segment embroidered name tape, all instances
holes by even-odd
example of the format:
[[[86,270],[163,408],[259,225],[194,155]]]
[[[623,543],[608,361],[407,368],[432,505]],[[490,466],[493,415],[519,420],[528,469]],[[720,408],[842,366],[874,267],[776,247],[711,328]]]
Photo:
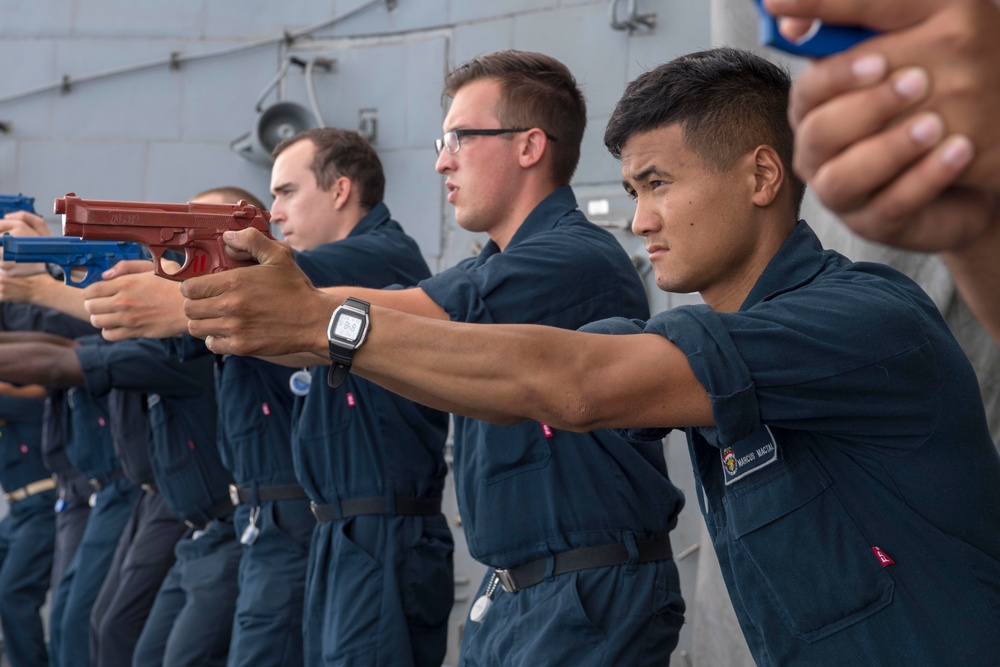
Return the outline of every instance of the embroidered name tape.
[[[755,432],[746,438],[722,450],[720,454],[726,485],[729,485],[750,474],[756,472],[778,460],[779,448],[776,440],[768,427],[764,424]]]

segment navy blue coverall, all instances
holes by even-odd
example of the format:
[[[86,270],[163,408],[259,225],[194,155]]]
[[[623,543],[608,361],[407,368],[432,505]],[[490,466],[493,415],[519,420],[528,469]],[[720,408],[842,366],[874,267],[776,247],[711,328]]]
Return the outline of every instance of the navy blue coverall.
[[[41,453],[41,423],[44,400],[0,396],[0,484],[8,497],[9,513],[0,524],[0,623],[3,629],[5,652],[11,667],[33,667],[47,664],[48,656],[40,613],[48,591],[55,539],[55,521],[54,504],[57,497],[54,482],[43,464]]]
[[[119,541],[112,566],[92,611],[91,622],[91,663],[97,667],[132,664],[135,647],[165,576],[175,562],[174,548],[186,530],[185,524],[171,514],[157,483],[151,457],[151,435],[147,411],[148,393],[158,393],[165,402],[177,395],[184,398],[204,396],[204,389],[180,361],[170,355],[159,341],[130,340],[116,343],[97,341],[77,349],[87,388],[94,394],[108,396],[112,433],[118,454],[128,478],[144,490]]]
[[[496,587],[491,608],[479,622],[468,619],[462,636],[461,666],[609,665],[665,665],[676,643],[684,609],[676,567],[670,555],[668,535],[684,502],[681,493],[668,479],[661,442],[624,444],[610,432],[570,433],[529,421],[506,427],[455,416],[455,479],[458,502],[471,556],[493,568],[514,569],[515,580],[525,565],[545,574],[541,582],[512,592]],[[555,190],[530,213],[503,251],[491,240],[479,255],[418,284],[455,321],[486,323],[531,323],[575,329],[591,321],[614,316],[648,318],[647,297],[631,261],[611,234],[586,221],[569,186]],[[596,566],[594,557],[586,569],[557,575],[563,558],[591,546],[621,565]],[[488,572],[478,594],[484,596],[494,573]]]
[[[49,389],[43,415],[42,451],[45,467],[56,477],[59,499],[56,504],[56,538],[50,588],[54,593],[73,557],[82,538],[90,510],[88,500],[93,491],[87,480],[70,462],[65,450],[62,420],[64,393],[63,389]],[[36,331],[55,334],[67,338],[76,338],[98,332],[89,323],[52,309],[33,304],[0,302],[0,331]]]
[[[852,262],[823,246],[802,220],[759,278],[737,313],[719,313],[705,306],[674,308],[631,330],[662,335],[682,349],[712,400],[715,427],[687,430],[698,496],[734,606],[754,659],[760,665],[997,665],[1000,658],[1000,458],[991,440],[974,371],[932,301],[910,279],[886,265]]]
[[[157,487],[171,513],[188,523],[189,529],[175,547],[176,562],[165,578],[134,652],[135,667],[226,665],[237,592],[237,574],[241,552],[233,527],[233,507],[228,493],[232,477],[222,464],[217,442],[217,419],[212,358],[202,355],[203,342],[188,336],[162,341],[139,339],[133,343],[148,352],[147,362],[160,374],[174,374],[170,396],[149,393],[149,418],[152,435],[152,461]]]
[[[307,397],[297,402],[293,446],[297,476],[316,506],[319,520],[310,552],[305,619],[306,665],[381,664],[399,666],[440,666],[446,652],[447,622],[453,602],[452,537],[439,507],[447,468],[442,454],[447,432],[447,414],[415,404],[354,375],[335,391],[327,385],[327,367],[316,367]],[[347,238],[296,255],[297,263],[317,286],[350,285],[379,288],[396,284],[411,285],[430,274],[416,244],[391,217],[381,202],[362,218]]]
[[[83,388],[73,387],[66,390],[66,409],[63,419],[67,454],[75,467],[85,475],[92,487],[91,512],[80,544],[56,591],[52,606],[50,628],[51,661],[60,667],[86,667],[89,663],[89,621],[93,605],[109,569],[118,541],[140,492],[138,488],[125,477],[115,453],[109,426],[110,421],[106,397],[95,396]]]
[[[216,383],[219,411],[218,441],[223,462],[236,480],[231,492],[237,502],[234,522],[237,538],[249,530],[239,568],[239,588],[229,658],[230,667],[267,665],[294,667],[303,665],[302,621],[309,546],[316,523],[305,492],[295,477],[291,448],[291,417],[294,397],[289,382],[293,369],[249,357],[216,357]]]

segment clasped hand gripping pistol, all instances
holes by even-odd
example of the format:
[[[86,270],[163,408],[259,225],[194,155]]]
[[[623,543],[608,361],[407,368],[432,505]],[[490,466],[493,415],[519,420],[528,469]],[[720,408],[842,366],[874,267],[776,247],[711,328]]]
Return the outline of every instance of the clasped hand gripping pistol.
[[[777,20],[766,11],[761,0],[754,0],[759,16],[759,35],[761,44],[767,45],[793,55],[815,57],[825,57],[845,50],[877,34],[876,32],[862,27],[850,26],[817,25],[815,31],[795,42],[788,40],[780,34]]]
[[[154,272],[159,276],[177,281],[239,267],[257,265],[255,260],[234,260],[226,254],[222,233],[254,227],[270,238],[269,213],[241,200],[235,204],[216,204],[200,203],[170,204],[120,201],[85,200],[70,193],[54,202],[54,212],[63,216],[63,235],[77,236],[87,240],[108,240],[136,242],[148,248],[154,259]],[[161,264],[164,253],[169,250],[185,253],[184,263],[176,273],[168,273]]]
[[[144,258],[142,246],[136,243],[117,241],[89,241],[71,237],[46,237],[14,236],[5,233],[2,238],[3,260],[21,263],[51,263],[59,265],[63,271],[65,284],[81,288],[100,280],[103,272],[123,260],[132,260]],[[87,273],[79,280],[74,280],[71,273],[74,268],[85,268]]]
[[[0,219],[10,213],[17,211],[25,211],[31,213],[35,213],[33,205],[34,197],[27,197],[22,194],[14,195],[6,195],[0,194]]]

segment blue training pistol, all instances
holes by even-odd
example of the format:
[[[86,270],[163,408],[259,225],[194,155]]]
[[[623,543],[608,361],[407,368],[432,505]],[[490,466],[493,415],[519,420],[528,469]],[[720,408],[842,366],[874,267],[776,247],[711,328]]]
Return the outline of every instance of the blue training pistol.
[[[3,260],[24,263],[50,263],[59,265],[63,271],[65,284],[75,287],[82,288],[101,280],[103,272],[123,260],[143,259],[146,255],[142,246],[138,243],[113,241],[90,241],[72,237],[47,237],[13,236],[5,233],[2,238]],[[86,268],[86,274],[78,281],[74,281],[70,271],[75,268]]]
[[[783,51],[792,55],[812,57],[824,57],[843,51],[879,33],[875,31],[857,26],[841,26],[819,25],[818,29],[805,37],[802,41],[794,42],[786,39],[779,32],[777,19],[769,14],[764,7],[761,0],[754,0],[759,16],[759,33],[760,43]]]
[[[34,197],[27,197],[22,194],[14,195],[8,195],[0,194],[0,218],[15,211],[26,211],[30,213],[35,213],[33,204],[34,202]]]

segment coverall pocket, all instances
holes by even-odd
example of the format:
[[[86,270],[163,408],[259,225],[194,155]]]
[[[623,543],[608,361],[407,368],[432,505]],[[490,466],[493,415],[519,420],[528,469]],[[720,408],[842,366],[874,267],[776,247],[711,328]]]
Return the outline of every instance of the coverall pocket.
[[[796,636],[807,641],[816,641],[874,614],[892,602],[894,583],[872,552],[872,545],[865,540],[835,493],[832,481],[811,452],[805,451],[781,468],[732,489],[726,495],[731,532],[737,546],[747,558],[746,571],[739,572],[740,565],[736,563],[737,575],[760,581],[764,590],[762,604],[773,605]]]
[[[424,628],[438,628],[448,620],[453,604],[454,578],[452,560],[454,548],[450,532],[442,517],[427,517],[422,520],[425,529],[417,542],[408,551],[403,565],[402,602],[408,623]],[[435,520],[440,520],[442,525],[438,526],[429,525]]]
[[[169,510],[181,520],[203,521],[211,518],[204,513],[216,503],[205,482],[205,473],[201,468],[197,455],[178,421],[164,410],[155,408],[150,411],[150,421],[154,442],[150,454],[153,467],[157,474],[157,481]]]
[[[482,462],[486,483],[491,484],[505,480],[520,473],[545,467],[549,464],[552,454],[548,440],[545,436],[545,427],[537,422],[523,422],[514,426],[504,427],[483,423],[476,424],[480,428],[495,432],[484,435],[483,442],[495,442],[503,444],[492,446],[488,456],[483,457]]]
[[[382,564],[349,537],[352,520],[348,519],[340,527],[335,537],[328,587],[328,595],[323,626],[325,635],[335,640],[326,640],[324,663],[330,665],[375,664],[374,655],[379,639],[378,629],[383,589]]]
[[[283,548],[296,549],[301,555],[307,555],[312,535],[317,522],[309,509],[308,500],[296,500],[267,503],[262,510],[270,515],[270,522],[273,530],[282,536]]]
[[[543,583],[539,586],[555,588],[554,594],[545,599],[533,600],[529,610],[518,617],[509,650],[503,653],[511,659],[508,664],[523,665],[572,665],[580,667],[603,665],[606,651],[606,637],[587,613],[579,593],[576,573],[557,578],[553,583]]]

